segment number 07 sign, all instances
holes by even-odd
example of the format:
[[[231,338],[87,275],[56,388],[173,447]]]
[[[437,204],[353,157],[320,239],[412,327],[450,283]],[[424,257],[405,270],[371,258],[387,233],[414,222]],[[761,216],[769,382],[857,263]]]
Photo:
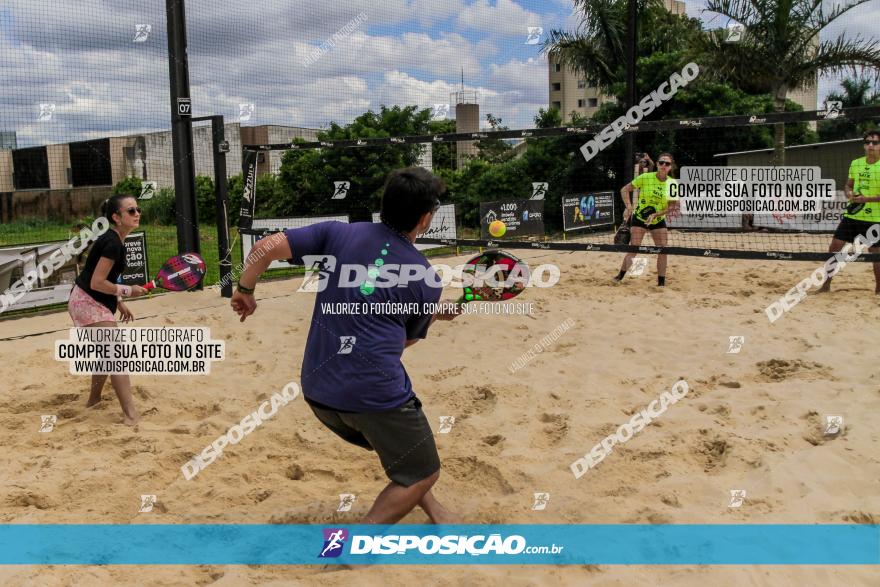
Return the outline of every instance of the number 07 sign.
[[[185,117],[191,117],[191,98],[177,98],[177,110],[178,116]]]

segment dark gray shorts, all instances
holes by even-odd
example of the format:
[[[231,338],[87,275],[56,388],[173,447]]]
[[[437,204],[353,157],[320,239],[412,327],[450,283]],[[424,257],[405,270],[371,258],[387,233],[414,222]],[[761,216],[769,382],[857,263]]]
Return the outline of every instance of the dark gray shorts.
[[[311,409],[322,423],[344,440],[368,450],[375,450],[388,477],[394,482],[407,487],[431,475],[440,469],[440,462],[431,428],[421,408],[421,402],[415,396],[401,406],[388,411],[364,413],[340,412],[307,399]]]
[[[846,242],[854,242],[855,238],[860,235],[864,236],[873,225],[873,222],[854,219],[844,216],[841,220],[834,233],[833,238]]]

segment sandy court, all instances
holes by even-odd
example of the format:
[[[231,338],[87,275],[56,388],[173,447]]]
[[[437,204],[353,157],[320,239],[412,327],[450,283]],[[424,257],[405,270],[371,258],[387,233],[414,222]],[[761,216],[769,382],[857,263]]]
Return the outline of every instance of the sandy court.
[[[428,338],[404,352],[404,363],[433,426],[444,468],[434,493],[469,523],[861,523],[880,524],[880,385],[878,307],[869,263],[848,265],[835,280],[832,295],[811,296],[772,325],[762,310],[817,267],[820,263],[735,261],[671,256],[666,290],[657,289],[653,256],[644,275],[612,285],[622,254],[512,251],[530,263],[557,263],[563,275],[557,287],[527,290],[517,301],[534,302],[533,316],[471,315],[433,325]],[[109,384],[99,407],[86,410],[88,377],[69,375],[66,364],[53,360],[53,342],[67,331],[0,342],[0,471],[3,523],[355,523],[386,482],[374,455],[342,443],[317,421],[300,397],[191,480],[184,480],[179,466],[291,380],[297,382],[315,295],[296,292],[300,279],[259,284],[257,312],[242,325],[216,290],[131,301],[138,326],[205,326],[226,343],[227,358],[204,377],[131,377],[143,421],[135,430],[121,425],[121,412]],[[3,585],[144,585],[248,585],[471,585],[482,584],[535,585],[877,585],[877,567],[599,567],[466,566],[444,567],[390,566],[324,573],[316,567],[201,566],[0,568]],[[568,466],[682,377],[691,385],[687,397],[577,480]],[[0,322],[0,338],[70,328],[66,312]],[[575,324],[514,375],[507,366],[568,318]],[[844,416],[845,431],[834,438],[823,435],[824,417],[831,414]],[[142,493],[158,495],[154,512],[137,513]],[[351,512],[336,512],[341,492],[358,495]],[[532,511],[534,492],[550,492],[550,503],[544,511]],[[728,508],[731,488],[748,491],[742,508]],[[41,414],[59,417],[53,432],[39,433]],[[440,415],[457,418],[449,434],[436,434]],[[729,336],[746,336],[740,354],[727,354]],[[424,523],[428,519],[418,510],[403,523]],[[454,266],[469,257],[436,259]],[[445,300],[459,294],[449,287]]]

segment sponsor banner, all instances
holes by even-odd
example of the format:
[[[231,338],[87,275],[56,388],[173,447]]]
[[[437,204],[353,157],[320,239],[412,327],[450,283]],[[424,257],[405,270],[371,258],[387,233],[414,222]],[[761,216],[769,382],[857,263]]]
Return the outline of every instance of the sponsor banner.
[[[481,238],[489,238],[488,226],[495,220],[501,220],[506,226],[505,238],[514,239],[526,236],[544,236],[544,223],[543,218],[544,200],[512,200],[508,201],[486,202],[480,202]]]
[[[608,226],[612,226],[614,215],[614,192],[599,192],[595,193],[567,195],[562,198],[563,223],[564,231],[569,231],[587,228],[592,229]]]
[[[239,228],[251,228],[253,223],[255,204],[255,198],[257,174],[258,152],[251,150],[244,150],[242,158],[243,176],[244,180],[243,187],[243,194],[240,211]]]
[[[124,243],[125,249],[125,261],[126,267],[119,280],[123,285],[143,285],[149,281],[148,274],[148,262],[145,232],[131,234],[127,236]]]
[[[754,220],[755,227],[770,228],[779,230],[833,232],[841,220],[846,207],[847,201],[843,192],[838,191],[834,200],[822,200],[818,211],[814,213],[795,214],[791,213],[766,215],[755,215]]]
[[[456,215],[454,203],[440,206],[435,214],[429,227],[425,232],[417,236],[418,239],[427,238],[457,239]],[[442,247],[443,245],[415,243],[415,247],[419,250],[423,250]],[[376,223],[380,222],[380,213],[374,212],[372,215],[372,221]]]
[[[16,309],[25,309],[66,302],[72,289],[78,270],[75,255],[48,276],[41,275],[37,268],[41,263],[46,264],[53,254],[58,254],[69,241],[66,240],[0,248],[0,295],[5,292],[22,278],[34,271],[38,277],[32,288],[27,291],[9,307]],[[84,264],[85,251],[81,257]]]
[[[630,524],[608,525],[409,525],[381,526],[359,525],[339,526],[271,524],[153,524],[8,524],[0,526],[0,564],[67,564],[90,565],[153,564],[481,564],[538,564],[542,565],[641,564],[875,565],[880,564],[880,526],[867,524],[814,524],[792,525],[738,524],[712,525]],[[173,514],[155,514],[173,519]]]
[[[337,221],[349,223],[349,215],[341,215],[339,216],[332,216],[312,217],[257,219],[253,220],[250,228],[257,229],[283,230],[289,228],[299,228],[326,221]],[[242,249],[243,259],[247,259],[254,244],[258,240],[265,237],[248,234],[242,234]],[[279,269],[288,268],[291,266],[285,261],[274,261],[269,265],[269,269]]]
[[[742,218],[740,214],[720,213],[702,213],[682,214],[679,212],[673,216],[672,214],[666,214],[666,220],[668,228],[686,228],[709,229],[742,229]]]

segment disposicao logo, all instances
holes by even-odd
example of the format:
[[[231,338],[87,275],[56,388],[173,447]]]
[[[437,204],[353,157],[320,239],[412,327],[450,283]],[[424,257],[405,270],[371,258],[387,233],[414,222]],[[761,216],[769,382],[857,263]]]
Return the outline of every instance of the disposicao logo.
[[[349,536],[348,530],[337,528],[323,528],[324,540],[322,550],[318,558],[332,558],[339,557],[344,549],[344,544]]]

